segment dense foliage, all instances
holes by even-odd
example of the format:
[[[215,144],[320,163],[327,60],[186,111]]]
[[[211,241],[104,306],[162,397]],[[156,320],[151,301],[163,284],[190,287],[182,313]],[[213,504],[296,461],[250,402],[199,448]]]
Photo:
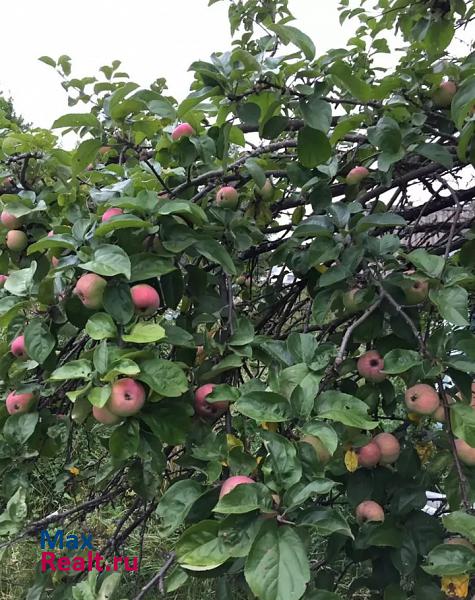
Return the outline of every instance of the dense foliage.
[[[475,159],[475,55],[454,39],[468,37],[475,10],[462,0],[379,0],[375,3],[341,1],[341,18],[357,27],[347,46],[318,56],[311,38],[293,26],[287,0],[243,0],[229,3],[233,48],[191,65],[194,76],[191,94],[180,103],[168,95],[163,79],[144,89],[129,80],[117,61],[100,69],[100,77],[72,78],[69,57],[40,59],[58,71],[72,107],[84,103],[83,111],[60,116],[50,130],[25,127],[6,106],[0,106],[2,229],[0,311],[0,370],[2,398],[0,409],[0,531],[4,560],[12,545],[45,529],[88,530],[88,517],[111,503],[122,503],[124,514],[102,554],[124,554],[129,534],[157,522],[169,548],[161,569],[135,597],[176,589],[192,577],[216,577],[218,598],[235,598],[238,592],[260,600],[337,600],[352,597],[392,600],[468,597],[475,566],[475,428],[471,383],[475,373],[475,337],[471,323],[475,262],[473,166]],[[118,574],[39,573],[27,598],[106,598],[119,584]],[[78,141],[73,151],[63,149],[60,135],[71,131]],[[424,511],[427,491],[440,494],[434,510]]]

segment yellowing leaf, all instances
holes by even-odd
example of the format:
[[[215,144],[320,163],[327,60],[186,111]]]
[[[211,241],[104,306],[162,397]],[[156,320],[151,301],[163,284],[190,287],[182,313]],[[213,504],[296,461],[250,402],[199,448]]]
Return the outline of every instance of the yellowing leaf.
[[[323,263],[315,267],[317,271],[323,274],[324,273],[328,270],[328,266],[327,268]]]
[[[421,416],[415,413],[408,413],[407,418],[408,416],[408,420],[417,424],[420,422],[421,418]]]
[[[454,598],[461,599],[466,598],[468,594],[469,580],[469,574],[464,574],[462,575],[458,575],[446,576],[442,577],[441,582],[441,591],[446,594],[447,598]]]
[[[71,475],[75,476],[75,477],[79,475],[80,471],[77,467],[70,467],[68,470]]]
[[[351,473],[356,471],[358,467],[358,456],[356,452],[352,449],[346,451],[344,458],[344,462],[347,469]]]
[[[235,436],[231,434],[227,434],[226,437],[228,450],[230,450],[236,447],[239,447],[244,448],[243,442],[240,440]]]
[[[417,453],[422,464],[426,464],[429,460],[432,455],[434,450],[434,446],[432,442],[421,444],[416,444],[415,447]]]
[[[265,430],[270,431],[275,433],[277,430],[277,428],[278,424],[273,422],[263,422],[259,425]]]

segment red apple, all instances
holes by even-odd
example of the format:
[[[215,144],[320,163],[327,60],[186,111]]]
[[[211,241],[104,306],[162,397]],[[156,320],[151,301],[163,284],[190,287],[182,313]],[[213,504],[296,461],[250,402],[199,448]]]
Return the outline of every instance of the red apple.
[[[206,401],[206,398],[213,390],[216,385],[211,383],[203,385],[196,390],[194,400],[195,412],[200,416],[206,418],[217,418],[223,415],[229,407],[229,402],[225,401],[221,401],[212,403]]]
[[[13,355],[17,358],[23,361],[27,360],[28,357],[26,351],[24,336],[22,335],[15,338],[11,343],[10,350]]]
[[[188,123],[182,123],[175,128],[172,133],[172,137],[173,141],[176,141],[183,137],[189,137],[195,134],[195,132],[192,126]]]
[[[3,288],[9,276],[1,274],[0,277],[0,288]]]
[[[365,167],[361,166],[357,166],[350,170],[346,178],[346,183],[349,185],[357,185],[364,179],[369,176],[369,170]]]
[[[150,315],[156,312],[160,306],[160,298],[158,292],[151,286],[147,284],[139,284],[131,287],[131,296],[136,312],[142,315]]]
[[[7,411],[10,415],[17,413],[23,413],[27,412],[31,409],[34,399],[34,395],[31,393],[16,394],[13,390],[7,397],[6,401],[6,405]]]
[[[377,465],[380,460],[382,455],[379,447],[376,443],[372,441],[362,447],[358,451],[358,465],[367,468],[371,468]]]
[[[98,309],[102,307],[103,294],[107,283],[103,278],[96,274],[92,273],[87,273],[79,278],[73,291],[74,294],[77,295],[85,307],[92,309]]]
[[[106,210],[102,216],[101,219],[102,222],[106,222],[113,217],[119,215],[123,214],[123,210],[119,208],[115,207]]]
[[[224,481],[221,487],[219,498],[222,498],[233,490],[236,486],[246,484],[251,484],[256,482],[252,478],[245,476],[232,476]]]
[[[457,86],[455,82],[450,80],[442,82],[439,87],[434,93],[432,98],[435,105],[440,108],[447,108],[451,106],[452,100],[455,95],[457,91]]]
[[[2,224],[10,230],[13,229],[18,229],[21,223],[21,220],[17,217],[12,214],[7,212],[8,211],[3,210],[0,215],[0,220]]]
[[[373,439],[373,442],[378,445],[381,452],[380,464],[385,465],[394,463],[399,458],[400,452],[400,444],[397,438],[392,434],[384,432],[376,435]]]
[[[111,412],[106,406],[102,407],[93,406],[92,413],[95,419],[102,424],[111,425],[117,424],[121,422],[122,418],[119,416]]]
[[[367,500],[362,502],[357,506],[356,511],[356,518],[359,523],[370,522],[383,522],[385,518],[384,511],[382,507],[377,503],[371,500]]]
[[[119,417],[126,417],[134,415],[140,411],[145,401],[145,391],[142,385],[133,379],[129,378],[123,378],[115,382],[112,387],[111,397],[108,403],[108,411]]]
[[[11,229],[13,230],[8,231],[6,238],[6,245],[11,251],[19,252],[23,250],[27,247],[28,243],[27,236],[23,231],[19,230],[15,230]]]
[[[362,355],[357,362],[357,369],[360,375],[368,381],[378,383],[386,379],[386,375],[383,371],[384,367],[384,361],[380,354],[375,350],[371,350]]]
[[[431,415],[436,411],[439,406],[440,401],[438,393],[432,386],[425,384],[417,384],[407,389],[405,393],[405,403],[409,412],[421,415]]]
[[[224,208],[235,209],[237,208],[239,199],[237,190],[233,187],[229,186],[224,186],[219,189],[216,194],[216,204],[219,206]]]

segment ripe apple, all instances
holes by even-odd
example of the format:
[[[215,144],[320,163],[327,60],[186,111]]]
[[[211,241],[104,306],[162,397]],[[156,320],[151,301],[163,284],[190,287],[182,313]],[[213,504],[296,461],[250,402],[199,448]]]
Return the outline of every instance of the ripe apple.
[[[51,259],[51,261],[53,268],[57,268],[57,267],[59,263],[59,258],[52,256]]]
[[[93,406],[92,413],[95,419],[102,424],[111,425],[117,424],[121,422],[121,417],[111,412],[106,406],[102,407]]]
[[[456,451],[459,458],[465,465],[470,466],[475,466],[475,448],[471,447],[468,443],[461,439],[456,439],[455,442]]]
[[[142,315],[150,315],[156,312],[160,306],[160,298],[158,292],[151,286],[147,284],[139,284],[132,287],[130,291],[132,299],[136,312]]]
[[[320,463],[325,464],[330,460],[331,456],[330,452],[318,437],[311,435],[306,435],[302,437],[301,441],[306,443],[312,446],[315,452]]]
[[[256,483],[252,478],[245,476],[232,476],[224,481],[221,487],[219,498],[222,498],[233,490],[237,485]]]
[[[92,309],[98,309],[102,307],[102,300],[104,291],[107,284],[106,280],[94,273],[87,273],[79,278],[73,291],[74,294],[77,295],[85,307]]]
[[[188,123],[182,123],[175,128],[172,133],[172,137],[173,141],[176,141],[183,137],[189,137],[195,134],[195,132],[192,126]]]
[[[416,384],[405,391],[405,403],[409,412],[421,415],[431,415],[436,411],[439,406],[440,401],[438,393],[432,386],[425,384]]]
[[[229,186],[224,186],[219,189],[216,194],[216,204],[221,207],[226,208],[232,209],[236,209],[238,205],[238,194],[237,190],[233,187]]]
[[[13,390],[7,397],[6,401],[6,405],[7,411],[10,415],[17,413],[23,413],[27,412],[31,409],[34,399],[34,395],[31,393],[16,394]]]
[[[223,415],[227,410],[229,406],[229,401],[220,401],[211,403],[206,400],[206,397],[213,391],[215,384],[210,383],[201,386],[195,391],[194,402],[195,412],[200,416],[206,418],[217,418]]]
[[[441,83],[439,87],[434,93],[432,97],[435,106],[442,108],[447,108],[451,106],[452,100],[455,95],[457,91],[457,87],[454,81],[448,80]]]
[[[384,432],[378,434],[373,438],[373,442],[378,445],[381,452],[380,464],[385,465],[394,463],[398,458],[400,454],[400,444],[398,440],[394,435],[389,433]]]
[[[5,210],[1,212],[0,216],[0,220],[2,224],[10,230],[13,229],[18,229],[21,223],[20,219]]]
[[[115,415],[122,417],[127,417],[138,413],[144,404],[145,400],[145,390],[141,384],[131,378],[124,378],[116,381],[112,386],[111,397],[108,403],[108,410]]]
[[[111,218],[118,215],[123,214],[123,210],[119,208],[115,207],[106,210],[102,216],[101,219],[102,222],[106,222]]]
[[[367,468],[371,468],[377,465],[381,458],[382,454],[380,449],[378,445],[373,440],[358,450],[358,465]]]
[[[378,383],[386,379],[386,375],[383,371],[384,367],[384,361],[380,354],[375,350],[371,350],[362,355],[357,362],[357,369],[360,375],[368,381]]]
[[[21,230],[17,230],[11,229],[13,230],[8,231],[6,238],[6,245],[10,250],[14,251],[19,252],[23,250],[27,247],[28,243],[27,237],[25,233]]]
[[[419,304],[425,301],[428,295],[429,289],[429,282],[424,279],[419,279],[410,282],[412,283],[404,289],[406,302],[409,305],[414,305]]]
[[[370,522],[384,522],[385,518],[384,511],[382,507],[377,503],[371,500],[367,500],[362,502],[357,506],[356,511],[356,518],[359,523]]]
[[[28,357],[26,351],[24,336],[20,335],[14,339],[11,343],[10,348],[11,353],[17,358],[23,361],[27,360]]]
[[[1,274],[0,277],[0,288],[3,288],[9,276]]]
[[[266,179],[264,186],[262,188],[254,187],[254,193],[257,199],[262,201],[269,202],[273,200],[274,194],[274,188],[272,183],[270,179]]]
[[[346,183],[353,186],[357,185],[369,175],[369,170],[365,167],[361,166],[357,166],[350,170],[346,178]]]

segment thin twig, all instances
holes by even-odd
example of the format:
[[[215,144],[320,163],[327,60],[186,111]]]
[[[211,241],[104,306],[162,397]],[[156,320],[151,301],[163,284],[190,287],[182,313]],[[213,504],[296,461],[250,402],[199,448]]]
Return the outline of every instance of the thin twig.
[[[158,584],[160,594],[165,594],[165,578],[167,573],[175,562],[176,558],[175,552],[169,554],[167,560],[159,572],[154,575],[146,585],[142,588],[140,592],[133,600],[142,600],[148,592]]]

